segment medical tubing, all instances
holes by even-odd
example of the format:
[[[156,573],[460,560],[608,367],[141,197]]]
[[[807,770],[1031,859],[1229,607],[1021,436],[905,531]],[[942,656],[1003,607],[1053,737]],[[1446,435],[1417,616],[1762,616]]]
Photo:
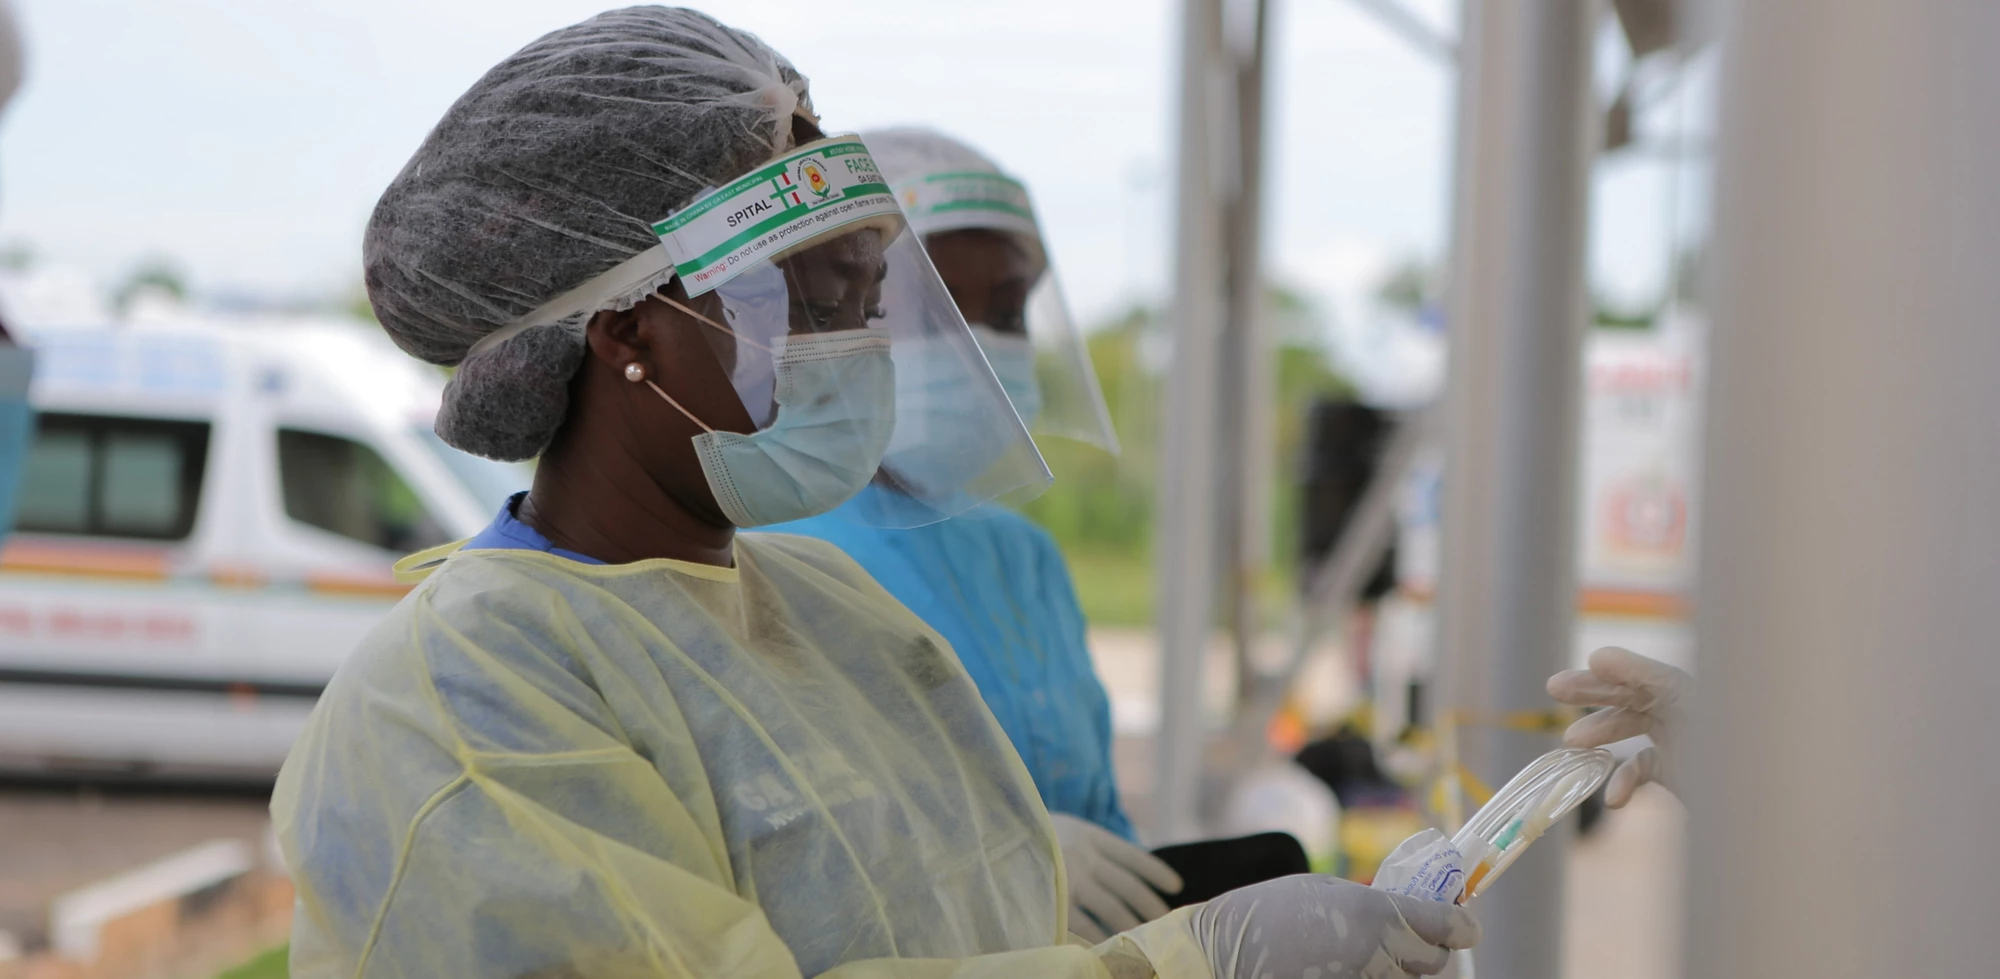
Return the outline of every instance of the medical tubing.
[[[1495,880],[1539,836],[1603,785],[1617,765],[1615,757],[1606,750],[1564,747],[1538,758],[1503,786],[1453,838],[1452,843],[1463,856],[1469,869],[1464,900],[1474,897]]]

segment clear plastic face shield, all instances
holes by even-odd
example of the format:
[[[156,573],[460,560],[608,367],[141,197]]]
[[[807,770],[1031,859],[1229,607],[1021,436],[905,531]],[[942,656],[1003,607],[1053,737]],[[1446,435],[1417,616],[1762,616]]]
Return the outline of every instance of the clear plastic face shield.
[[[599,307],[662,279],[670,266],[677,283],[652,293],[696,322],[715,367],[696,363],[659,380],[628,368],[627,379],[647,386],[704,431],[694,438],[697,459],[723,513],[739,527],[766,526],[838,510],[846,518],[883,527],[914,527],[948,518],[983,502],[1029,500],[1051,482],[1048,470],[861,141],[842,135],[802,146],[704,194],[651,226],[663,248],[644,252],[522,319],[523,324]],[[734,398],[718,394],[724,378]]]
[[[896,192],[906,214],[925,242],[933,263],[973,331],[1021,417],[1034,435],[1069,438],[1117,454],[1119,447],[1084,339],[1072,320],[1057,274],[1049,263],[1027,190],[1018,182],[1001,174],[979,171],[943,171],[897,183]]]

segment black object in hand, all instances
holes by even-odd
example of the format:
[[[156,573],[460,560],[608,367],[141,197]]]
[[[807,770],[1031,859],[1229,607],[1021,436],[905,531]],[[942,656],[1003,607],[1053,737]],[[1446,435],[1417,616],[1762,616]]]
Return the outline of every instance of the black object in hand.
[[[1163,847],[1152,852],[1181,876],[1184,886],[1181,893],[1163,896],[1173,908],[1207,901],[1229,891],[1276,878],[1310,872],[1309,860],[1302,846],[1293,835],[1283,832],[1269,832],[1236,838],[1207,840]]]

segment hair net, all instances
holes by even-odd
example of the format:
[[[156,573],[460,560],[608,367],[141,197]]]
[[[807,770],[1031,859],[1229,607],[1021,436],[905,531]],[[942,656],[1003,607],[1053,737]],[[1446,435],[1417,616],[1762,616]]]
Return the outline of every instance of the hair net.
[[[24,70],[24,55],[18,27],[7,0],[0,0],[0,111],[4,110],[23,80]]]
[[[542,37],[494,67],[455,102],[383,194],[363,238],[365,279],[375,313],[393,340],[414,357],[459,368],[447,388],[435,429],[448,444],[478,455],[507,460],[528,459],[544,450],[563,420],[569,381],[583,358],[582,327],[595,309],[630,309],[671,279],[671,271],[640,281],[586,310],[533,329],[468,359],[468,351],[482,338],[660,243],[648,226],[700,193],[789,147],[791,117],[813,118],[806,79],[759,39],[692,10],[653,6],[614,10]]]
[[[949,170],[958,170],[999,174],[1003,172],[990,158],[964,143],[930,128],[907,126],[868,131],[862,136],[885,179],[894,184],[925,174]]]
[[[862,136],[884,177],[892,186],[933,174],[950,171],[980,173],[1008,176],[994,161],[969,145],[935,130],[923,127],[905,126],[865,132]],[[1043,255],[1043,243],[1037,237],[1024,242],[1035,256]],[[921,221],[914,217],[922,233]]]

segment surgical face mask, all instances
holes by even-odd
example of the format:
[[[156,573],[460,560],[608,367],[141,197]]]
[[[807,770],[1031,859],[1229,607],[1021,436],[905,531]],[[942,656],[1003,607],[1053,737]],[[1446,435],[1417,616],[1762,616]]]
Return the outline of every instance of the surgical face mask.
[[[971,324],[970,329],[1025,427],[1032,427],[1041,410],[1041,393],[1036,374],[1035,354],[1032,343],[1027,336],[1002,333],[982,324]]]
[[[860,329],[782,337],[774,350],[776,415],[766,428],[748,435],[711,429],[649,381],[654,391],[706,430],[692,440],[705,477],[723,513],[738,527],[749,528],[808,518],[830,511],[861,490],[875,476],[894,433],[896,388],[890,338],[876,330]]]
[[[981,391],[968,389],[967,377],[977,376],[963,363],[972,353],[949,342],[925,338],[895,346],[897,402],[910,428],[897,431],[897,441],[915,441],[941,448],[926,455],[921,466],[907,465],[894,468],[897,478],[926,487],[948,488],[976,484],[981,474],[1004,456],[1009,435],[1022,430],[998,397],[986,398]],[[996,376],[1001,366],[994,361]]]
[[[1041,269],[1022,310],[1026,336],[1039,356],[1022,365],[1024,343],[1012,343],[1013,353],[987,346],[988,333],[972,328],[1025,426],[1034,437],[1056,436],[1093,445],[1116,456],[1119,445],[1087,346],[1070,313],[1035,216],[1032,198],[1024,184],[998,171],[975,152],[942,136],[921,137],[933,162],[919,165],[913,155],[890,178],[912,228],[923,236],[938,272],[976,297],[992,287],[978,278],[960,279],[960,275],[984,273],[993,280],[1007,280],[1025,271],[1007,258],[980,258],[971,238],[947,242],[960,231],[989,232],[1023,247],[1013,258],[1029,257],[1028,269]],[[992,319],[984,309],[959,307],[964,315]],[[1017,360],[1011,369],[1004,361]]]

